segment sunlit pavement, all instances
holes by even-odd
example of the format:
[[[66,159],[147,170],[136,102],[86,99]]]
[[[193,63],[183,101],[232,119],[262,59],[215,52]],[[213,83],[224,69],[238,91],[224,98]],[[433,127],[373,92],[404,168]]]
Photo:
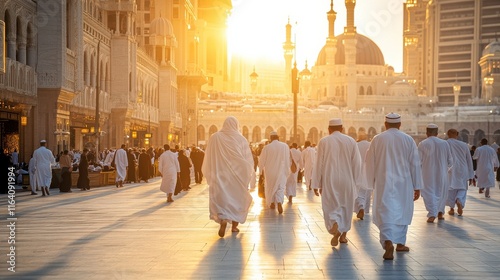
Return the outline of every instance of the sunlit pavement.
[[[297,195],[292,204],[285,203],[283,215],[264,206],[253,189],[254,202],[246,223],[240,226],[240,233],[231,233],[229,225],[224,238],[217,236],[219,225],[208,219],[208,188],[206,184],[193,185],[191,190],[174,197],[175,202],[167,204],[165,195],[159,191],[160,178],[156,178],[145,184],[128,184],[119,189],[112,186],[101,187],[84,192],[74,189],[72,193],[60,193],[54,188],[49,197],[31,196],[29,192],[19,192],[16,197],[15,262],[15,273],[8,271],[7,256],[10,250],[6,241],[9,235],[7,216],[7,195],[1,195],[0,258],[0,279],[7,279],[498,279],[500,271],[500,191],[491,189],[491,198],[487,199],[475,188],[470,190],[463,217],[445,215],[446,220],[428,224],[422,198],[417,201],[413,222],[409,230],[407,244],[412,250],[408,253],[395,253],[395,261],[384,261],[382,249],[378,239],[378,229],[372,224],[370,213],[363,220],[353,219],[352,228],[348,235],[349,243],[332,248],[330,244],[331,237],[325,230],[319,197],[299,186]]]

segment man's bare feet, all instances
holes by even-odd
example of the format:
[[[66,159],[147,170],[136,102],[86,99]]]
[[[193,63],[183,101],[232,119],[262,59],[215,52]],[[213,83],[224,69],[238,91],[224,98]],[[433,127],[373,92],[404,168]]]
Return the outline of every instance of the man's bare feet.
[[[338,230],[334,235],[331,240],[331,246],[333,246],[333,247],[338,245],[339,243],[339,239],[341,235],[341,234]]]
[[[348,241],[346,237],[347,233],[348,232],[344,232],[340,235],[339,242],[342,243],[348,243]]]
[[[386,240],[385,243],[385,252],[383,256],[384,260],[393,260],[394,258],[394,247],[392,241],[388,240]]]
[[[457,208],[457,210],[458,216],[462,216],[463,212],[463,206],[459,200],[457,199],[456,203],[457,205],[458,210]]]
[[[444,212],[439,212],[438,215],[438,220],[444,220],[445,219],[443,213]]]
[[[403,244],[397,244],[396,249],[396,251],[401,252],[409,252],[410,250],[411,249]]]
[[[220,237],[224,237],[226,229],[227,223],[227,221],[221,221],[220,223],[220,227],[218,233],[218,234]]]
[[[455,213],[454,212],[454,208],[450,208],[450,210],[448,212],[449,215],[453,216]]]
[[[237,228],[239,224],[238,222],[234,222],[233,220],[232,225],[231,233],[232,232],[238,232],[241,231]]]
[[[430,217],[427,219],[427,223],[433,223],[435,219],[435,217]]]

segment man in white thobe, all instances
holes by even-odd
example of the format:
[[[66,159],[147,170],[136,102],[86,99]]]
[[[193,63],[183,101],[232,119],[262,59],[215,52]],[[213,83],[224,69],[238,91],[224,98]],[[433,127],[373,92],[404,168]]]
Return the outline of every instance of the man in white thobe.
[[[472,158],[476,160],[477,162],[476,177],[477,175],[477,187],[484,189],[485,197],[488,198],[490,197],[490,188],[495,188],[495,173],[498,169],[499,165],[498,157],[495,150],[489,145],[487,139],[483,138],[481,141],[481,146],[476,149]]]
[[[320,140],[317,149],[317,154],[316,163],[313,169],[312,186],[315,190],[319,189],[321,194],[322,207],[324,220],[326,228],[333,236],[330,242],[332,246],[336,246],[340,243],[347,243],[346,236],[351,227],[355,199],[362,184],[361,173],[361,159],[357,145],[354,139],[342,133],[343,128],[341,119],[330,119],[328,130],[330,134]]]
[[[292,203],[292,199],[296,196],[297,182],[297,176],[299,171],[302,167],[301,152],[296,148],[298,147],[297,143],[292,143],[290,150],[290,152],[292,159],[295,163],[297,167],[296,172],[292,173],[292,171],[289,175],[287,179],[286,185],[285,194],[288,198],[289,203]]]
[[[310,191],[311,189],[311,180],[315,163],[316,157],[316,152],[314,148],[311,145],[310,141],[305,141],[304,148],[301,153],[302,159],[302,166],[304,170],[304,178],[306,186]]]
[[[284,192],[286,183],[288,176],[291,172],[291,166],[290,151],[288,145],[279,141],[279,137],[275,131],[270,133],[271,143],[265,146],[262,151],[259,160],[259,168],[265,173],[265,200],[272,210],[277,206],[279,214],[283,213],[283,209],[282,204],[284,200]]]
[[[462,216],[465,205],[468,186],[468,182],[474,179],[474,172],[471,154],[467,144],[458,140],[459,132],[455,129],[449,129],[447,132],[448,137],[447,141],[450,147],[451,152],[453,156],[453,166],[449,175],[449,182],[447,204],[450,208],[448,215],[454,215],[454,207],[457,206],[457,211],[459,216]]]
[[[126,177],[128,164],[128,160],[127,151],[125,150],[126,146],[125,144],[122,144],[120,149],[117,149],[115,153],[114,158],[116,174],[115,183],[116,181],[116,187],[123,187],[123,183]]]
[[[52,176],[52,165],[56,165],[55,159],[52,153],[46,146],[46,140],[40,140],[40,147],[34,151],[33,156],[34,160],[36,183],[41,188],[42,192],[42,196],[50,195],[49,190],[51,184]]]
[[[208,141],[202,166],[202,172],[205,176],[209,187],[209,209],[210,219],[220,224],[218,235],[224,237],[227,224],[230,220],[232,224],[231,232],[239,232],[238,225],[245,222],[252,202],[252,198],[248,190],[248,186],[254,171],[254,163],[252,153],[247,140],[239,131],[239,125],[238,120],[231,116],[226,118],[221,130],[213,134]]]
[[[433,223],[436,217],[440,220],[444,220],[444,213],[447,199],[449,182],[448,181],[453,163],[453,159],[450,148],[447,141],[438,138],[438,126],[435,124],[428,124],[426,130],[427,138],[420,142],[418,146],[419,155],[422,165],[423,186],[421,193],[427,212],[427,223]]]
[[[158,170],[162,179],[160,187],[160,190],[167,194],[167,203],[175,201],[172,198],[173,192],[174,194],[178,178],[180,175],[180,167],[177,153],[172,152],[169,145],[165,143],[164,147],[164,151],[161,155],[158,160]]]
[[[405,246],[408,227],[411,223],[413,215],[414,205],[413,201],[417,200],[420,196],[420,190],[423,184],[422,180],[421,165],[415,141],[408,135],[400,131],[401,119],[400,114],[390,113],[385,117],[385,131],[374,137],[366,154],[367,186],[374,188],[373,199],[373,223],[379,228],[380,236],[380,242],[385,251],[383,258],[391,261],[394,257],[394,247],[393,243],[397,243],[396,251],[404,252],[409,251],[409,247]]]
[[[361,177],[362,186],[358,192],[358,196],[355,201],[354,212],[358,213],[357,214],[357,218],[364,220],[364,214],[369,212],[371,201],[372,189],[367,187],[366,172],[365,161],[366,153],[371,143],[367,141],[367,134],[360,134],[358,138],[357,146],[361,157],[362,163],[362,170],[361,174],[362,178]]]

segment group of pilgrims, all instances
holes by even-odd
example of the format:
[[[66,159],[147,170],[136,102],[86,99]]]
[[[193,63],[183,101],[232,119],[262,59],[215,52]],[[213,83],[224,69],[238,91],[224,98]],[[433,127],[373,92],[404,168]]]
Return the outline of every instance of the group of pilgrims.
[[[459,216],[465,207],[468,186],[473,184],[483,190],[486,198],[490,197],[489,188],[495,187],[495,176],[499,163],[496,151],[487,144],[485,138],[472,155],[467,144],[458,140],[458,132],[454,129],[447,130],[448,140],[438,138],[438,126],[430,123],[426,128],[427,138],[417,145],[413,138],[400,130],[401,116],[395,113],[385,115],[385,131],[375,136],[370,142],[363,136],[357,141],[343,133],[342,119],[330,119],[328,125],[329,135],[321,139],[315,148],[306,142],[301,152],[295,144],[289,145],[280,141],[276,132],[271,132],[268,144],[263,147],[257,159],[245,137],[240,132],[238,120],[232,116],[226,118],[221,130],[210,136],[206,147],[202,170],[209,187],[209,218],[220,224],[218,235],[224,237],[228,223],[231,222],[231,232],[239,232],[238,225],[245,222],[252,202],[252,197],[249,190],[255,187],[257,166],[265,181],[265,205],[282,213],[285,198],[291,203],[296,194],[298,172],[302,171],[307,188],[320,196],[326,230],[332,235],[330,246],[348,242],[347,234],[350,229],[353,215],[361,220],[369,210],[373,195],[372,221],[378,227],[380,243],[384,251],[383,257],[386,261],[394,259],[394,251],[407,253],[410,249],[406,244],[407,231],[413,216],[414,202],[422,196],[427,212],[427,223],[433,223],[435,219],[444,220],[445,206],[449,206],[449,214],[454,216],[456,207]],[[172,157],[170,163],[174,171],[177,160]],[[473,158],[477,163],[477,171],[473,166]]]

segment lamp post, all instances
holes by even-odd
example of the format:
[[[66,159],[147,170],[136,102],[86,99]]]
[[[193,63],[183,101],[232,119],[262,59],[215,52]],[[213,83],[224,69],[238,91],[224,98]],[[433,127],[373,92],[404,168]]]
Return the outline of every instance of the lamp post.
[[[95,119],[95,126],[96,148],[96,154],[99,154],[100,150],[100,111],[99,113],[100,107],[100,68],[101,66],[99,61],[100,55],[100,45],[101,41],[99,39],[97,46],[97,70],[96,77],[97,75],[96,82],[96,98]]]
[[[294,62],[294,67],[291,71],[291,79],[292,85],[291,85],[293,96],[293,137],[292,142],[296,142],[298,141],[297,128],[297,114],[298,108],[297,95],[299,91],[299,86],[298,71],[296,62]]]

